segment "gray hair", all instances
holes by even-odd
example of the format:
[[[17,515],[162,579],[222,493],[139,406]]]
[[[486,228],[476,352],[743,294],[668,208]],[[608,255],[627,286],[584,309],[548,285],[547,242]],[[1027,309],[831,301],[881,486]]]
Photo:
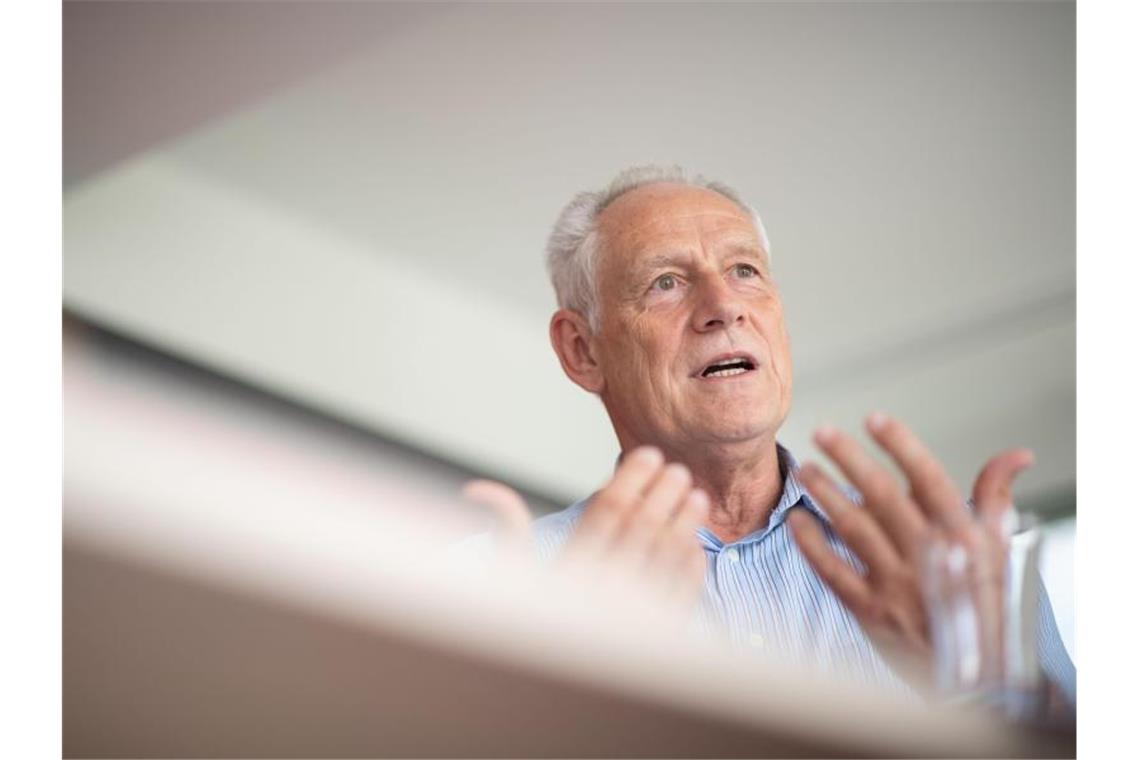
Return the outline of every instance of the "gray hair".
[[[546,247],[547,265],[559,307],[575,310],[585,316],[591,329],[596,332],[600,324],[599,302],[595,277],[597,260],[601,242],[597,222],[599,215],[618,197],[642,186],[659,183],[677,183],[712,190],[734,202],[753,219],[760,242],[766,254],[770,254],[768,238],[760,217],[756,210],[744,202],[737,192],[723,183],[708,180],[700,175],[692,175],[678,166],[666,168],[650,165],[629,168],[619,173],[604,190],[578,193],[560,214],[553,228]]]

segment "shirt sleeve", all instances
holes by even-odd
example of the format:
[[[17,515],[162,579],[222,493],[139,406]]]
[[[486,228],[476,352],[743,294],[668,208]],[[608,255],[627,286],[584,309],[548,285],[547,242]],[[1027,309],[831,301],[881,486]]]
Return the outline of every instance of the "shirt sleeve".
[[[1038,610],[1037,643],[1040,662],[1045,675],[1058,686],[1074,709],[1076,705],[1076,670],[1061,638],[1052,607],[1044,584],[1039,575],[1038,579],[1039,599]]]

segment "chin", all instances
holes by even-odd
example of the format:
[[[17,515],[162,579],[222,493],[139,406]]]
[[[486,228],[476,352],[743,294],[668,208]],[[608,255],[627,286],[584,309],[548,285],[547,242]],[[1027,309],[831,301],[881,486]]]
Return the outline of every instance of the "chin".
[[[754,441],[774,436],[774,427],[771,423],[766,424],[760,421],[743,421],[739,419],[711,425],[706,420],[694,438],[712,443],[729,444]]]

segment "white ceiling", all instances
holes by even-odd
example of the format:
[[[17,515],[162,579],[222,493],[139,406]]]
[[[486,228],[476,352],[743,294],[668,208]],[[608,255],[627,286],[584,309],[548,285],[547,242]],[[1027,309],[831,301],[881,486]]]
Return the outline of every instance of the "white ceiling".
[[[765,216],[794,341],[797,400],[783,438],[804,456],[811,425],[826,419],[850,426],[874,407],[906,415],[965,479],[988,454],[1004,445],[1031,444],[1040,456],[1025,490],[1038,498],[1071,488],[1075,479],[1074,244],[1075,164],[1074,9],[1071,3],[660,5],[127,4],[65,3],[65,302],[72,308],[209,364],[473,466],[567,497],[596,486],[616,452],[599,407],[560,377],[543,335],[553,301],[540,258],[545,236],[560,207],[577,191],[602,185],[620,168],[641,162],[680,163],[737,186]]]

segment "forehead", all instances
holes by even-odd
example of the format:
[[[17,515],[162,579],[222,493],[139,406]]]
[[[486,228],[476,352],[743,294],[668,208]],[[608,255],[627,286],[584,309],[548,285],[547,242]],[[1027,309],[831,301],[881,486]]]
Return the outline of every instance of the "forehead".
[[[691,250],[695,253],[715,253],[718,246],[733,247],[747,246],[761,248],[752,217],[731,200],[713,190],[672,183],[657,183],[638,188],[620,196],[603,211],[598,220],[598,228],[604,241],[606,263],[610,266],[633,263],[638,259],[663,250]]]

